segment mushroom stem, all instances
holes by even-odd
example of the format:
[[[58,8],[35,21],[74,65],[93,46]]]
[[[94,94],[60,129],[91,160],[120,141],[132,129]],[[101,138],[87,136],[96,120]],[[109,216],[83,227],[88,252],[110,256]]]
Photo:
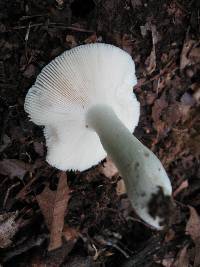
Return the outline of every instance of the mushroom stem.
[[[124,180],[128,196],[136,212],[145,222],[158,229],[162,229],[167,222],[169,214],[167,214],[170,209],[170,199],[172,191],[170,181],[159,159],[133,135],[131,133],[123,124],[117,116],[112,108],[106,105],[100,105],[100,104],[92,107],[88,110],[86,120],[88,127],[96,131],[104,148],[115,164]]]

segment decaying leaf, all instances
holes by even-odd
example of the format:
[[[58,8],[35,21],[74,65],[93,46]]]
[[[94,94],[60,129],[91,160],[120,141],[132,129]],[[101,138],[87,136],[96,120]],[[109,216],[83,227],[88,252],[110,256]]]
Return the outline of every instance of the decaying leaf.
[[[133,40],[132,40],[131,36],[127,35],[129,34],[124,34],[122,38],[122,46],[123,50],[124,50],[131,55],[132,55],[133,44]]]
[[[98,42],[98,39],[96,33],[94,33],[88,37],[85,41],[86,44]]]
[[[18,177],[22,179],[27,172],[32,170],[32,166],[29,164],[19,160],[15,159],[5,159],[1,161],[0,162],[0,174],[9,176],[11,178]]]
[[[50,243],[48,249],[49,251],[57,248],[61,246],[62,244],[62,232],[64,224],[64,219],[65,213],[70,195],[70,190],[67,184],[67,177],[65,172],[61,172],[61,174],[59,180],[57,191],[56,193],[54,206],[53,210],[51,227],[50,236]]]
[[[189,205],[190,215],[190,216],[186,226],[186,234],[190,235],[193,241],[195,242],[199,241],[200,243],[200,218],[198,214],[194,208],[190,206]]]
[[[187,249],[187,245],[183,247],[180,251],[178,255],[175,264],[174,262],[174,267],[188,267],[189,265],[189,258]]]
[[[70,47],[71,48],[75,47],[76,45],[77,47],[77,43],[74,36],[72,35],[67,35],[66,38],[66,42]]]
[[[53,214],[53,209],[55,201],[56,193],[55,191],[50,190],[48,186],[43,190],[43,192],[42,193],[36,196],[36,198],[45,220],[45,222],[49,230],[51,229],[52,218]]]
[[[18,214],[18,212],[12,212],[8,213],[2,214],[0,216],[0,248],[5,248],[9,247],[12,243],[12,239],[14,235],[15,235],[18,230],[19,226],[15,221],[16,218]]]
[[[169,229],[165,236],[165,242],[169,242],[173,240],[175,237],[175,232],[171,229]]]
[[[123,179],[121,179],[117,182],[116,191],[117,195],[120,195],[118,196],[125,194],[126,193],[126,189],[125,184]]]
[[[187,223],[186,228],[186,233],[190,235],[191,239],[194,241],[195,245],[195,250],[194,267],[199,267],[200,265],[200,253],[199,255],[200,247],[200,218],[198,214],[194,208],[190,206],[189,205],[190,213],[190,217]]]
[[[188,58],[189,53],[196,42],[193,40],[188,40],[186,39],[183,46],[180,59],[180,70],[182,70],[187,66],[191,65],[191,60],[192,59]]]
[[[200,47],[196,47],[192,48],[192,49],[189,54],[189,57],[191,60],[192,61],[195,63],[200,63]]]
[[[59,248],[62,244],[62,232],[64,224],[64,219],[65,213],[70,195],[70,191],[68,186],[67,183],[67,177],[65,172],[61,172],[59,179],[58,187],[56,192],[52,191],[48,188],[45,188],[45,189],[42,194],[41,194],[36,197],[39,205],[44,216],[46,224],[50,231],[50,242],[48,250],[50,251]]]
[[[173,197],[175,197],[179,194],[185,189],[188,188],[189,184],[188,185],[188,180],[186,180],[182,182],[179,186],[173,193]]]
[[[170,257],[170,254],[169,256],[167,255],[165,259],[162,260],[162,266],[165,267],[171,267],[174,265],[172,265],[174,261],[174,259]]]
[[[149,57],[147,59],[145,63],[146,63],[147,67],[146,70],[147,68],[147,73],[150,74],[156,69],[156,44],[158,41],[158,33],[156,29],[156,26],[155,25],[151,25],[150,30],[151,28],[152,38],[152,43],[153,45],[152,50]]]

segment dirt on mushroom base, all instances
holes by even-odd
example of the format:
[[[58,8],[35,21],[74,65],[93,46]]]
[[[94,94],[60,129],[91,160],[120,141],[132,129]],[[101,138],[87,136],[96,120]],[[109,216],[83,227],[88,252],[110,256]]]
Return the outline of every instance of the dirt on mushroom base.
[[[160,223],[160,226],[164,226],[163,225],[170,227],[171,222],[173,222],[174,206],[174,205],[171,198],[169,196],[165,196],[162,188],[158,188],[158,189],[157,193],[153,194],[148,204],[148,206],[149,214],[154,218],[156,218],[158,216],[163,219],[162,220]]]
[[[199,216],[200,206],[199,132],[200,128],[199,115],[200,70],[199,57],[199,1],[144,1],[140,0],[126,1],[85,1],[87,8],[81,9],[81,1],[63,1],[32,1],[28,3],[21,1],[0,2],[0,31],[2,37],[0,43],[1,50],[0,59],[0,137],[0,161],[4,168],[0,168],[1,182],[0,206],[1,210],[0,230],[6,238],[5,227],[10,211],[18,214],[17,220],[10,227],[12,233],[16,233],[0,244],[3,247],[11,241],[11,246],[1,248],[0,262],[7,266],[40,266],[45,264],[49,266],[87,266],[89,261],[91,266],[102,266],[103,261],[107,266],[178,266],[189,263],[198,265]],[[47,253],[49,232],[36,197],[48,189],[54,196],[57,191],[59,173],[44,162],[45,150],[42,130],[29,122],[23,110],[24,96],[43,66],[66,49],[82,43],[96,42],[97,41],[109,42],[121,47],[132,55],[136,63],[138,86],[134,89],[143,108],[140,123],[136,131],[137,137],[152,149],[163,162],[172,180],[177,206],[174,216],[174,225],[166,232],[158,234],[141,223],[132,211],[125,195],[117,195],[115,189],[121,178],[116,173],[107,178],[98,167],[83,173],[68,173],[68,186],[72,190],[65,218],[65,226],[63,230],[64,240],[68,240],[57,250]],[[194,210],[187,206],[193,206]]]

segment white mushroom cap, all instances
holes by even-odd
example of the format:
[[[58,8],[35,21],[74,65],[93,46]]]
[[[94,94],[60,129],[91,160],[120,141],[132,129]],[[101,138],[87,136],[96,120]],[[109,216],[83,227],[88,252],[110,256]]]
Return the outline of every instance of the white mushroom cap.
[[[97,104],[107,104],[113,109],[119,118],[128,129],[133,132],[138,123],[139,115],[139,104],[135,96],[131,90],[136,83],[135,68],[134,63],[130,55],[119,48],[111,45],[99,43],[79,46],[63,53],[47,65],[38,76],[36,82],[29,90],[25,100],[25,109],[34,123],[45,126],[44,132],[48,149],[47,156],[47,162],[53,166],[61,170],[67,170],[72,169],[82,171],[91,167],[106,157],[106,153],[96,132],[89,129],[86,124],[86,112],[93,106]]]

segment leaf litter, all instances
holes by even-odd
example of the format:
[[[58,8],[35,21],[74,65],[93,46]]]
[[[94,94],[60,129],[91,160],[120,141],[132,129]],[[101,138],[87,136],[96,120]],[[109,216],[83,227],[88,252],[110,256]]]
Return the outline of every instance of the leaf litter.
[[[107,0],[103,1],[84,1],[84,9],[81,1],[73,0],[69,2],[64,1],[44,2],[33,1],[24,5],[10,3],[6,5],[0,0],[1,11],[4,15],[4,19],[0,19],[1,47],[0,115],[0,190],[0,216],[5,219],[0,223],[2,252],[0,250],[0,261],[8,266],[24,267],[29,266],[100,266],[158,266],[199,266],[199,230],[200,186],[199,179],[200,175],[199,162],[200,153],[199,140],[200,123],[199,118],[200,70],[199,53],[199,4],[195,1],[151,1],[147,2],[138,0],[126,1]],[[141,222],[134,213],[126,196],[123,182],[114,166],[107,160],[84,172],[69,172],[61,178],[60,173],[45,163],[45,145],[42,131],[30,122],[23,110],[24,96],[40,71],[49,61],[67,49],[77,45],[92,42],[105,42],[115,44],[131,54],[135,61],[138,84],[134,90],[141,104],[141,116],[135,135],[159,156],[170,176],[173,186],[173,194],[177,205],[171,228],[167,233],[156,233]],[[77,10],[72,7],[77,5]]]

